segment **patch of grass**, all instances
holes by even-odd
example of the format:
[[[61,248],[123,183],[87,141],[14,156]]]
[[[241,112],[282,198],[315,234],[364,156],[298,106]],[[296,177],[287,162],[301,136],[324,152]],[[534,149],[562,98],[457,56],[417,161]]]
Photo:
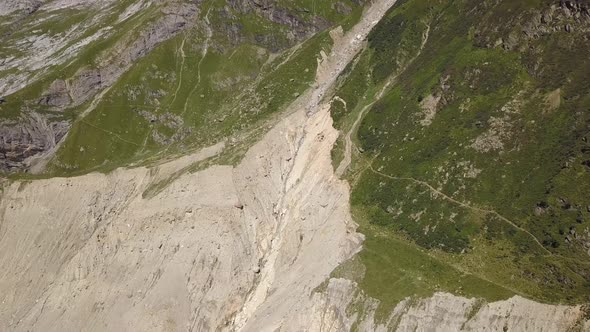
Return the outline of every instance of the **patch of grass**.
[[[334,169],[337,169],[339,165],[344,158],[345,146],[344,138],[343,137],[343,133],[340,133],[340,135],[336,141],[333,147],[332,146],[331,155],[332,165]]]
[[[221,53],[211,47],[202,58],[203,51],[200,47],[205,36],[197,32],[180,35],[162,45],[141,60],[116,83],[94,110],[83,120],[76,123],[52,164],[54,174],[68,175],[91,170],[108,169],[127,164],[131,161],[160,156],[181,154],[185,151],[214,144],[225,138],[250,130],[284,108],[309,86],[314,78],[320,49],[329,51],[330,39],[326,32],[310,39],[295,51],[282,65],[270,66],[271,70],[263,70],[270,53],[266,50],[252,45],[242,45],[229,52]]]
[[[366,237],[363,251],[358,255],[366,269],[365,275],[360,285],[367,295],[380,300],[377,319],[385,319],[398,302],[407,297],[427,297],[438,291],[447,291],[461,296],[484,298],[490,300],[501,300],[512,296],[514,292],[499,285],[492,283],[466,271],[462,271],[402,238],[392,232],[368,223],[371,218],[364,210],[354,208],[354,217],[360,224],[360,230]]]

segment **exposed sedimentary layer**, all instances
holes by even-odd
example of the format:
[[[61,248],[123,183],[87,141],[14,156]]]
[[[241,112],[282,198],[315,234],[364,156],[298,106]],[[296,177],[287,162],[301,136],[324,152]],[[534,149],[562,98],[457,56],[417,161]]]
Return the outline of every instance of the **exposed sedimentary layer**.
[[[313,294],[313,309],[309,312],[313,330],[334,331],[350,330],[354,325],[361,331],[568,331],[578,329],[586,332],[590,326],[590,322],[585,320],[582,308],[578,306],[550,305],[542,304],[516,296],[507,300],[488,303],[479,299],[461,297],[446,293],[439,292],[430,297],[417,300],[408,298],[399,303],[385,320],[376,319],[376,310],[379,304],[376,300],[365,296],[359,289],[355,282],[345,279],[331,278],[324,292]],[[363,310],[350,311],[350,305]]]

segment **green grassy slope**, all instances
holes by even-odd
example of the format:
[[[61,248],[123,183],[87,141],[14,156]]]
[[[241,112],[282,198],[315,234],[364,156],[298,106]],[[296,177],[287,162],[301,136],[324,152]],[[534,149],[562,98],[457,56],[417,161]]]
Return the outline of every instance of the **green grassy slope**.
[[[584,54],[590,54],[590,45],[585,41],[590,21],[586,14],[568,17],[557,1],[439,1],[407,0],[397,4],[369,37],[369,46],[342,78],[336,94],[348,103],[346,109],[339,103],[333,103],[332,112],[337,126],[347,131],[362,108],[370,102],[383,84],[394,77],[394,82],[382,99],[371,106],[358,129],[356,140],[359,151],[348,175],[353,184],[352,205],[363,232],[367,234],[366,248],[360,256],[368,271],[362,284],[367,293],[391,305],[391,299],[441,289],[467,295],[494,299],[516,293],[541,301],[576,303],[590,301],[590,265],[587,252],[590,246],[590,169],[588,140],[590,115],[590,62]],[[339,157],[343,145],[341,141],[332,155]],[[453,273],[469,276],[469,281],[456,278]],[[452,273],[439,273],[440,263]],[[418,269],[410,268],[415,261],[423,262]]]
[[[359,17],[363,6],[350,0],[340,1],[275,1],[270,9],[258,10],[255,4],[245,1],[237,1],[229,5],[225,1],[211,0],[200,3],[198,16],[194,25],[167,41],[162,43],[134,64],[110,89],[85,117],[79,117],[91,105],[90,101],[64,111],[41,105],[37,101],[54,80],[71,78],[81,69],[99,68],[101,61],[118,52],[122,40],[131,40],[163,15],[160,5],[152,5],[120,24],[115,23],[120,13],[130,4],[130,0],[115,5],[111,13],[106,13],[103,26],[114,25],[113,33],[83,49],[71,62],[51,68],[42,78],[7,98],[8,102],[0,106],[0,119],[19,119],[25,111],[45,114],[55,120],[64,119],[72,123],[72,128],[43,176],[70,176],[97,170],[107,171],[117,167],[185,153],[189,150],[218,142],[225,138],[256,129],[264,121],[288,104],[312,83],[320,51],[329,52],[331,40],[325,29],[337,24],[352,25]],[[72,11],[67,20],[49,20],[40,27],[30,27],[57,33],[91,16],[92,12]],[[302,38],[307,38],[302,45],[292,48]],[[325,32],[314,34],[320,28]]]
[[[53,163],[53,170],[59,173],[67,173],[97,169],[109,169],[138,159],[171,153],[182,153],[189,149],[206,146],[238,133],[252,128],[295,98],[296,94],[303,92],[312,81],[317,63],[316,59],[322,47],[329,48],[329,37],[325,34],[319,34],[297,49],[284,65],[277,66],[282,57],[264,65],[269,58],[269,51],[252,45],[243,45],[229,53],[223,54],[211,49],[203,59],[201,53],[189,52],[191,46],[187,40],[184,44],[186,57],[183,66],[180,51],[184,36],[179,36],[151,53],[126,74],[104,98],[97,108],[75,126]],[[310,70],[301,74],[302,66]]]

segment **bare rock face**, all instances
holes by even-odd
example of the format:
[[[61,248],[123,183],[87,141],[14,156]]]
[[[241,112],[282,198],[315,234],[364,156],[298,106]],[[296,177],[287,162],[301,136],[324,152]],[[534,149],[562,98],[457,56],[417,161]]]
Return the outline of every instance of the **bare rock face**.
[[[66,134],[70,126],[69,122],[61,120],[51,120],[45,115],[32,112],[22,116],[15,120],[5,120],[0,123],[0,171],[5,172],[12,172],[17,170],[26,169],[30,164],[30,159],[39,153],[53,148]]]
[[[87,100],[103,88],[102,83],[101,74],[99,70],[95,69],[81,69],[74,77],[71,81],[71,89],[70,93],[72,96],[74,104],[79,104]]]
[[[292,8],[276,0],[228,0],[225,7],[213,10],[217,16],[222,18],[214,23],[214,32],[219,39],[226,41],[234,47],[244,43],[252,43],[265,48],[273,52],[278,52],[330,27],[333,23],[318,15],[309,15],[309,10],[304,8]],[[276,31],[265,33],[258,33],[250,36],[238,17],[242,15],[250,15],[259,17],[263,21],[269,21],[281,27]],[[213,46],[223,52],[225,46],[221,43]]]
[[[76,57],[86,46],[109,35],[113,29],[107,22],[110,14],[123,9],[116,7],[116,1],[109,0],[86,1],[82,0],[40,0],[36,1],[0,2],[0,14],[3,20],[3,30],[2,37],[3,55],[0,61],[0,95],[10,95],[24,88],[42,78],[58,66],[66,64]],[[63,26],[64,32],[59,29],[38,29],[36,27],[61,25],[60,16],[83,12],[96,13],[87,19],[75,22],[70,26]],[[4,12],[5,16],[2,16],[3,7],[12,7]]]
[[[374,314],[380,302],[364,295],[355,282],[344,279],[330,279],[325,290],[313,295],[313,310],[308,313],[313,326],[332,326],[331,331],[350,330],[353,325],[360,331],[504,331],[569,331],[573,329],[583,330],[588,327],[589,322],[585,316],[584,310],[579,306],[545,305],[516,296],[507,300],[488,303],[479,299],[461,297],[446,293],[436,293],[430,297],[419,299],[406,299],[399,303],[385,321],[377,321]],[[352,312],[347,309],[353,305],[364,309]]]
[[[32,13],[38,9],[43,2],[40,0],[5,0],[0,3],[0,16],[4,16],[15,12],[16,11],[23,11],[28,14]]]
[[[342,14],[347,15],[351,14],[352,10],[346,3],[339,1],[334,4],[333,7],[338,12]]]
[[[89,100],[99,92],[115,83],[123,73],[127,71],[135,62],[150,53],[156,46],[172,37],[194,23],[194,19],[198,13],[197,5],[173,2],[161,9],[164,16],[140,32],[138,36],[128,36],[117,43],[110,52],[101,59],[99,65],[95,68],[81,68],[73,77],[68,80],[69,92],[72,98],[72,103],[66,106],[70,107],[79,105]],[[62,80],[58,79],[51,85],[49,94],[55,85],[61,86]]]
[[[273,22],[287,27],[291,35],[293,41],[301,40],[319,31],[325,30],[332,24],[325,19],[319,16],[314,16],[311,22],[307,22],[296,13],[278,5],[276,0],[229,0],[228,5],[232,8],[243,14],[254,13],[259,16],[267,19]]]
[[[150,53],[156,46],[178,34],[180,32],[194,24],[196,17],[199,12],[199,8],[193,3],[185,3],[173,2],[162,8],[163,17],[158,20],[141,32],[138,37],[132,39],[126,38],[117,43],[112,52],[100,60],[99,70],[102,86],[110,86],[139,59]]]
[[[48,90],[45,92],[43,96],[38,102],[39,105],[48,106],[52,106],[60,109],[68,105],[71,101],[69,93],[66,82],[64,80],[58,79],[52,83]]]
[[[475,41],[478,46],[485,47],[501,47],[507,50],[518,50],[523,51],[530,47],[531,43],[543,36],[562,33],[562,32],[586,34],[590,31],[590,2],[586,0],[561,0],[546,2],[545,7],[540,9],[534,9],[527,13],[517,13],[507,26],[497,29],[494,24],[482,24],[481,30],[476,33]],[[512,31],[503,35],[498,35],[498,31]],[[523,25],[518,29],[518,33],[514,32],[514,27]],[[529,18],[523,20],[524,14]]]

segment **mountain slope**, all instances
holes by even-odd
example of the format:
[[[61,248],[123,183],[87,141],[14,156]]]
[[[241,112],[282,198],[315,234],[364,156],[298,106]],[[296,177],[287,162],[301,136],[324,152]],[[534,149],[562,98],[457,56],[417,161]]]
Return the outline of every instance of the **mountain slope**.
[[[585,50],[590,17],[585,1],[470,1],[378,0],[372,2],[244,1],[159,1],[126,3],[107,13],[129,25],[74,56],[74,62],[45,67],[22,88],[6,97],[2,107],[2,165],[12,178],[1,181],[0,212],[0,324],[2,330],[148,330],[343,331],[483,330],[582,331],[590,329],[587,253],[587,166],[585,161],[588,58],[571,56]],[[56,7],[71,6],[85,12],[116,5],[107,1],[88,6],[50,0],[25,17],[32,20]],[[7,22],[24,15],[16,1],[17,12],[3,8]],[[42,173],[30,177],[23,170]]]
[[[315,53],[328,36],[319,35],[307,48],[293,50],[294,61],[307,68],[306,74],[293,70],[293,66],[279,66],[278,53],[319,32],[361,7],[347,1],[319,6],[311,12],[287,3],[269,3],[264,5],[246,0],[225,3],[220,1],[155,1],[100,2],[86,3],[52,1],[39,3],[24,13],[18,11],[2,18],[6,36],[2,51],[5,56],[2,79],[1,129],[0,166],[4,172],[32,171],[36,173],[63,174],[115,167],[158,153],[167,155],[172,145],[183,150],[188,143],[198,141],[201,147],[212,141],[217,141],[267,116],[294,99],[293,94],[302,92],[312,79],[316,64]],[[15,23],[29,27],[18,31],[11,30]],[[71,17],[71,21],[59,21],[63,16]],[[237,96],[233,91],[249,91]],[[85,132],[84,138],[77,135],[81,131]]]
[[[338,134],[332,127],[327,107],[318,105],[320,97],[362,45],[357,35],[366,34],[393,1],[384,1],[371,8],[360,25],[347,35],[333,34],[337,39],[332,55],[323,61],[317,75],[316,85],[290,106],[293,114],[282,120],[251,148],[237,167],[215,166],[201,172],[181,174],[164,188],[145,198],[150,186],[183,170],[189,165],[220,153],[224,146],[216,146],[191,157],[155,167],[118,170],[108,175],[92,174],[70,179],[53,179],[11,184],[6,190],[3,203],[2,245],[7,248],[16,247],[27,259],[12,255],[2,256],[4,306],[1,312],[6,329],[26,330],[127,328],[160,330],[167,329],[209,330],[218,328],[256,330],[273,326],[304,326],[305,322],[291,315],[293,308],[307,309],[307,293],[321,283],[338,264],[355,253],[361,242],[348,212],[346,183],[333,176],[329,151]],[[59,205],[58,201],[71,203],[55,214],[46,207]],[[321,260],[314,259],[319,250],[330,252]],[[22,271],[31,279],[27,280],[10,271]],[[317,114],[307,118],[307,110],[318,110]],[[328,242],[324,236],[313,236],[317,232],[331,236]],[[63,326],[54,326],[55,319],[63,320]],[[22,226],[36,233],[23,232]],[[306,218],[304,226],[299,221]]]
[[[385,300],[398,299],[418,290],[428,293],[443,288],[460,288],[458,293],[469,294],[481,287],[476,283],[456,281],[429,274],[428,269],[392,272],[393,279],[383,278],[382,260],[398,256],[395,249],[407,242],[415,243],[438,261],[449,264],[459,271],[498,284],[504,291],[491,292],[492,298],[505,291],[545,301],[579,303],[588,301],[588,259],[589,237],[587,199],[590,170],[586,165],[589,104],[587,78],[590,68],[586,57],[567,57],[567,54],[587,54],[585,39],[590,27],[588,4],[581,2],[534,1],[529,3],[487,2],[483,3],[406,1],[390,12],[369,37],[369,46],[342,79],[331,108],[337,124],[347,132],[359,117],[357,149],[351,149],[349,141],[342,139],[333,153],[337,164],[347,152],[354,151],[356,160],[347,176],[354,184],[352,199],[353,210],[368,237],[363,263],[371,267],[364,282],[370,295]],[[407,285],[409,294],[402,294],[386,285],[397,280]],[[391,42],[400,46],[391,49]],[[430,269],[438,269],[432,262]]]

